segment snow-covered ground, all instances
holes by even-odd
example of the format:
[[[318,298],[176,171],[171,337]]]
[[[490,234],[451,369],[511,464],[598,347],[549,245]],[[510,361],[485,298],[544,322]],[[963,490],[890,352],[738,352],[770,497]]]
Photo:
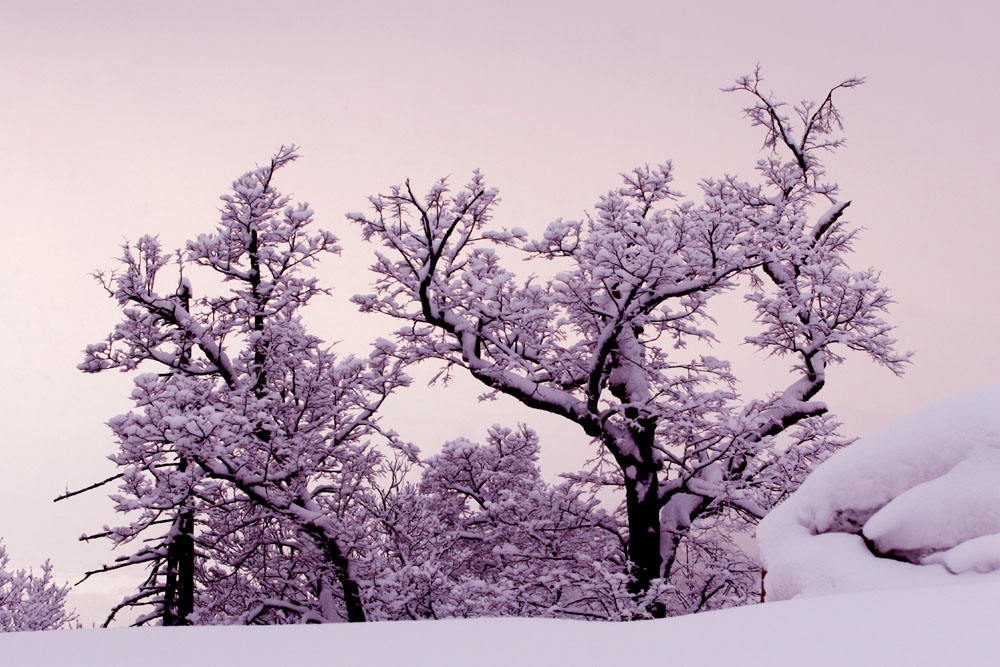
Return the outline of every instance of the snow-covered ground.
[[[699,665],[994,665],[997,652],[995,621],[1000,610],[1000,582],[985,583],[805,598],[656,621],[610,624],[541,619],[485,619],[314,626],[161,628],[65,631],[0,634],[0,662],[7,667],[71,665],[77,666],[138,665],[145,667],[187,665],[237,665],[244,667],[307,664],[365,665],[469,665],[484,666],[668,664]]]

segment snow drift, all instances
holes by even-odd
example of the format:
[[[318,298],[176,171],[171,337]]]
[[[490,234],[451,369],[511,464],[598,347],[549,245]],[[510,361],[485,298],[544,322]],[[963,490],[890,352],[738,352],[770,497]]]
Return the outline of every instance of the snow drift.
[[[767,599],[780,600],[796,596],[954,583],[957,577],[1000,577],[1000,383],[951,397],[907,417],[851,445],[816,468],[799,489],[760,523],[757,536],[766,575]]]

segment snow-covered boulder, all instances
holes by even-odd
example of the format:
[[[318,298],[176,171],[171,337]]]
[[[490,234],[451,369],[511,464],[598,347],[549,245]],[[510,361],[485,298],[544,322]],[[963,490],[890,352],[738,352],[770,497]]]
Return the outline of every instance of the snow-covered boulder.
[[[779,600],[797,596],[954,583],[957,576],[984,576],[1000,579],[1000,383],[951,397],[907,417],[843,449],[818,467],[795,493],[768,515],[758,527],[757,538],[765,569],[767,600]]]

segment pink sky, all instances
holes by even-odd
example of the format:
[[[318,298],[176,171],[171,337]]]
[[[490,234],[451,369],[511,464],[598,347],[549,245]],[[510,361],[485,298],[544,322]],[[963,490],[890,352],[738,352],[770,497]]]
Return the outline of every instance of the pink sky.
[[[343,238],[344,257],[327,260],[320,273],[335,295],[312,308],[314,334],[343,342],[341,352],[363,352],[368,338],[391,331],[392,323],[358,315],[346,299],[366,289],[371,253],[342,215],[365,207],[365,197],[409,176],[419,188],[448,173],[461,180],[479,166],[503,194],[498,223],[538,234],[555,216],[578,217],[631,166],[673,158],[681,190],[695,197],[698,178],[730,172],[750,177],[762,136],[740,117],[741,98],[717,90],[760,63],[774,92],[790,101],[813,97],[850,75],[868,76],[868,85],[840,96],[850,144],[828,165],[830,178],[840,182],[853,220],[867,229],[857,243],[856,267],[877,266],[899,302],[892,312],[901,348],[916,350],[915,363],[902,381],[854,356],[833,371],[824,397],[852,434],[864,434],[938,398],[997,380],[1000,363],[995,344],[1000,318],[994,272],[1000,235],[993,198],[1000,169],[998,58],[993,34],[1000,12],[992,3],[844,2],[835,5],[797,2],[473,3],[240,3],[6,2],[0,8],[0,190],[6,203],[0,228],[0,284],[5,285],[0,391],[3,461],[0,471],[0,533],[19,567],[54,559],[59,576],[73,579],[108,556],[102,546],[79,544],[75,537],[115,520],[102,493],[54,505],[51,497],[110,473],[111,440],[102,422],[128,407],[129,376],[85,376],[74,369],[85,345],[105,337],[117,312],[87,274],[108,267],[121,241],[153,231],[171,248],[215,225],[218,196],[232,179],[287,142],[302,145],[302,160],[280,174],[279,188],[313,204],[319,224]],[[451,388],[400,393],[385,419],[426,451],[459,434],[479,439],[490,422],[525,420],[543,435],[543,464],[551,474],[575,465],[589,451],[581,435],[502,401],[477,407],[469,384]],[[756,368],[746,349],[733,349],[748,328],[736,314],[716,355]],[[74,598],[88,620],[96,619],[111,581],[88,583]],[[787,370],[779,359],[747,378],[748,393],[779,387]],[[444,418],[443,401],[463,417]]]

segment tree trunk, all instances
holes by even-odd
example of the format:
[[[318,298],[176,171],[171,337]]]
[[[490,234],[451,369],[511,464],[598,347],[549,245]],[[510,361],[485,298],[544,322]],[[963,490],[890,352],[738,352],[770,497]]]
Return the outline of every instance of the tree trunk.
[[[625,483],[627,516],[629,531],[628,557],[631,564],[631,573],[633,577],[628,589],[637,603],[649,590],[653,581],[662,577],[661,530],[658,467],[654,460],[656,421],[649,417],[642,417],[635,407],[626,408],[626,417],[634,426],[629,429],[632,443],[628,449],[638,454],[638,459],[634,456],[622,460]],[[656,618],[663,618],[666,614],[665,605],[660,602],[646,603],[646,612]]]
[[[660,546],[661,532],[659,513],[658,486],[657,470],[644,466],[640,467],[632,464],[637,469],[633,479],[626,473],[626,503],[629,532],[628,549],[628,557],[632,567],[631,572],[633,579],[627,588],[637,602],[648,592],[653,581],[661,577],[662,559]],[[646,604],[646,611],[655,618],[663,618],[666,614],[665,606],[660,601]]]
[[[259,244],[258,233],[256,229],[252,229],[250,243],[247,250],[250,262],[250,268],[251,302],[255,308],[253,319],[253,331],[259,335],[264,331],[264,316],[262,311],[265,299],[260,294],[261,277],[259,256]],[[256,376],[253,388],[254,395],[260,399],[263,395],[267,380],[264,368],[267,358],[263,343],[259,339],[254,342],[254,354],[253,371]]]
[[[323,527],[311,524],[305,527],[310,536],[320,545],[326,561],[332,568],[341,585],[347,616],[348,622],[366,622],[366,616],[360,593],[360,589],[352,575],[348,557],[344,554],[336,540],[327,536]]]
[[[194,561],[195,555],[193,535],[194,523],[193,511],[188,510],[181,513],[175,521],[173,528],[174,536],[168,547],[166,581],[163,608],[163,626],[191,625],[189,617],[193,610],[194,586]]]
[[[172,527],[173,537],[167,548],[167,569],[163,608],[163,626],[190,625],[189,615],[193,612],[194,598],[194,565],[195,553],[193,536],[194,528],[194,512],[189,509],[180,511]],[[178,290],[178,295],[185,310],[190,311],[191,290],[189,284],[182,282]],[[191,343],[185,340],[181,350],[181,365],[189,364],[191,357]],[[178,472],[183,473],[188,469],[188,459],[179,455]]]

